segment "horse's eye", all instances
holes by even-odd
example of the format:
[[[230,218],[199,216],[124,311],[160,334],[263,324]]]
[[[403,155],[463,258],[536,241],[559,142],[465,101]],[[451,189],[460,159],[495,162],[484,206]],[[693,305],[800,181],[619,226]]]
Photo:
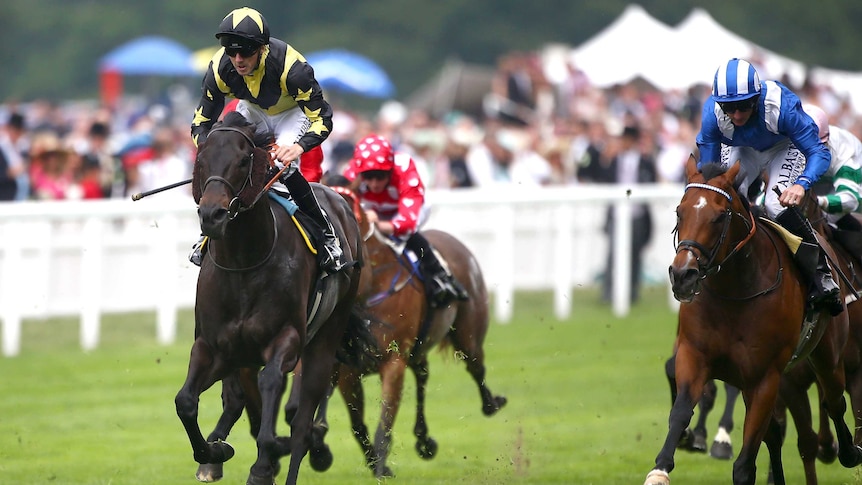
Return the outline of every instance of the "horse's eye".
[[[241,159],[240,164],[242,167],[246,167],[250,164],[252,159],[250,155],[246,155]]]
[[[727,212],[723,212],[719,214],[714,218],[713,223],[723,223],[727,217]]]

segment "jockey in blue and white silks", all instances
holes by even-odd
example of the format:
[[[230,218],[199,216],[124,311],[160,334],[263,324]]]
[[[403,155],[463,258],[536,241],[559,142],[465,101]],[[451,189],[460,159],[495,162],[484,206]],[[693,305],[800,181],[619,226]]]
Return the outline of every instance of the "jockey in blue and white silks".
[[[767,216],[802,238],[804,244],[808,243],[808,251],[797,252],[797,263],[815,287],[808,301],[813,306],[822,307],[834,315],[843,311],[839,288],[834,281],[824,253],[818,246],[810,225],[795,207],[800,204],[805,194],[830,166],[831,156],[828,146],[820,140],[816,123],[804,110],[798,96],[778,81],[761,81],[754,67],[745,60],[734,58],[719,67],[714,78],[712,94],[704,103],[701,128],[696,140],[699,152],[698,169],[709,163],[718,163],[727,167],[734,163],[740,163],[744,178],[739,188],[739,193],[746,194],[751,183],[762,174],[767,182],[764,204]],[[777,185],[780,195],[773,190]]]
[[[766,193],[765,207],[770,218],[775,218],[786,206],[798,204],[803,194],[830,167],[831,155],[826,144],[820,141],[816,122],[805,112],[797,95],[778,81],[760,81],[754,68],[746,61],[734,59],[718,69],[712,95],[704,104],[701,130],[696,140],[700,153],[699,168],[705,163],[718,162],[727,166],[739,160],[746,177],[740,192],[745,193],[748,185],[765,170],[770,186]],[[776,193],[770,188],[777,184],[782,192],[796,184],[799,188],[797,199],[781,204]],[[739,111],[727,113],[721,109],[723,104],[727,109],[751,107],[744,123],[738,124],[733,118],[743,114]],[[749,77],[753,82],[744,84],[741,90],[736,79],[748,81]],[[722,143],[727,146],[722,154]]]

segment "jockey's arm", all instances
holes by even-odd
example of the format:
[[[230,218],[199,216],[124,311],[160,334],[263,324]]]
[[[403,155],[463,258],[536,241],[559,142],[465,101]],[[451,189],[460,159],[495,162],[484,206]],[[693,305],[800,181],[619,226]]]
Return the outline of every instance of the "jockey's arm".
[[[372,210],[365,210],[366,217],[371,224],[376,226],[377,230],[386,235],[392,235],[394,232],[394,228],[393,224],[389,221],[380,220],[378,215],[376,211]]]

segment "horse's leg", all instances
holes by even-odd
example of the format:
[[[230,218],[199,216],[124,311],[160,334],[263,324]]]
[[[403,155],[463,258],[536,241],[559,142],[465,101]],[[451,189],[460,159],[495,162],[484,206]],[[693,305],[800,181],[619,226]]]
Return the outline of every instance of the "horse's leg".
[[[862,372],[855,370],[846,374],[847,379],[846,383],[847,391],[849,395],[855,424],[855,429],[854,442],[857,444],[862,444]]]
[[[784,437],[780,423],[773,417],[770,421],[764,440],[768,450],[770,462],[769,479],[768,483],[772,483],[776,485],[785,485],[785,479],[781,457],[781,450]],[[814,484],[816,485],[816,475]]]
[[[207,389],[220,377],[223,370],[223,363],[213,355],[208,345],[202,340],[198,338],[192,346],[187,377],[182,387],[175,398],[176,411],[188,435],[193,451],[194,459],[199,463],[222,463],[234,456],[234,450],[230,445],[223,441],[209,443],[204,439],[198,423],[199,396]]]
[[[670,482],[668,474],[672,471],[675,465],[674,460],[675,451],[681,437],[690,424],[696,403],[700,400],[707,379],[708,371],[705,364],[693,355],[680,357],[678,353],[675,371],[677,386],[677,394],[670,411],[668,432],[664,443],[655,460],[655,466],[647,476],[644,485],[668,485]]]
[[[670,390],[671,402],[672,407],[677,397],[677,386],[675,374],[676,353],[666,360],[665,365],[666,376]],[[698,451],[695,447],[695,436],[692,428],[686,428],[677,445],[678,449],[690,451]],[[705,414],[703,410],[703,398],[698,405],[701,406],[698,424],[705,420]],[[704,394],[709,392],[707,389]]]
[[[458,316],[448,336],[456,352],[465,362],[468,372],[473,378],[479,389],[483,414],[491,416],[501,409],[508,402],[504,396],[494,396],[487,386],[485,379],[486,369],[484,363],[484,351],[482,347],[484,332],[478,336],[474,325],[470,322],[481,318],[469,311]],[[468,304],[477,304],[478,302],[469,301]]]
[[[413,363],[410,367],[416,379],[417,405],[416,421],[414,427],[414,434],[417,439],[415,447],[417,452],[422,459],[432,459],[436,454],[438,446],[435,440],[428,435],[428,429],[425,414],[425,401],[429,371],[427,356],[423,354],[420,359]]]
[[[839,358],[836,365],[835,361],[827,358],[829,351],[827,343],[822,341],[814,350],[810,359],[822,391],[824,405],[835,427],[836,436],[838,441],[838,455],[839,461],[844,467],[851,468],[862,463],[862,448],[855,444],[851,433],[844,419],[846,411],[846,401],[844,396],[845,382],[843,364],[843,359]],[[826,356],[821,356],[820,349],[824,349]]]
[[[382,384],[381,410],[380,421],[375,434],[374,446],[376,461],[374,469],[376,477],[382,478],[387,472],[391,477],[392,473],[386,464],[391,443],[393,426],[398,412],[402,395],[406,362],[400,354],[396,354],[381,366],[380,373]]]
[[[282,454],[280,447],[276,439],[275,428],[280,402],[286,386],[285,373],[295,368],[298,361],[301,344],[301,339],[295,328],[289,327],[273,340],[273,343],[264,352],[272,355],[258,375],[258,386],[261,397],[261,423],[257,438],[258,457],[250,470],[247,485],[272,485],[276,470],[275,465]]]
[[[807,392],[810,383],[806,379],[800,380],[803,376],[799,373],[808,369],[792,369],[791,374],[787,374],[781,379],[780,390],[780,404],[777,408],[784,408],[790,413],[797,431],[797,444],[798,452],[802,461],[807,485],[817,485],[817,480],[815,462],[818,446],[818,437],[812,426],[812,419],[811,408]],[[786,429],[786,416],[784,427]],[[804,362],[798,365],[806,365]]]
[[[698,403],[698,419],[693,429],[687,429],[684,438],[689,437],[690,440],[686,449],[697,452],[706,452],[706,438],[707,434],[706,427],[706,421],[709,414],[714,407],[717,396],[717,386],[714,380],[710,379],[704,387],[704,391]]]
[[[241,369],[231,373],[222,380],[222,413],[215,427],[207,438],[207,442],[225,441],[233,426],[241,416],[243,410],[246,406],[246,395],[241,382],[240,372],[248,369]],[[223,463],[204,463],[200,464],[196,473],[197,480],[203,482],[214,482],[220,480],[223,476]],[[251,425],[251,437],[256,437],[260,425],[259,410],[254,411],[254,405],[250,405],[248,414]],[[251,415],[257,415],[257,420],[253,419]]]
[[[364,421],[364,392],[360,375],[351,369],[341,366],[339,373],[338,386],[347,408],[353,435],[359,444],[365,457],[366,464],[373,472],[376,461],[377,462],[367,427]]]
[[[312,425],[311,436],[311,442],[309,450],[309,461],[312,468],[316,471],[323,472],[329,469],[333,462],[333,456],[329,447],[325,442],[325,437],[329,429],[327,417],[328,404],[334,390],[334,386],[331,382],[323,398],[320,403]],[[337,375],[333,375],[333,379],[337,379]]]
[[[746,410],[743,428],[743,443],[738,456],[733,466],[733,485],[751,485],[755,483],[756,477],[756,460],[759,449],[769,428],[778,394],[780,379],[780,372],[773,370],[765,376],[759,385],[747,391],[743,390],[743,394]],[[780,451],[770,459],[774,470],[775,464],[772,460],[780,460]]]
[[[733,456],[733,452],[730,434],[734,427],[734,422],[733,417],[735,405],[740,393],[739,389],[729,384],[725,383],[724,387],[726,398],[724,411],[719,421],[719,426],[715,437],[710,449],[710,454],[713,458],[730,460]]]
[[[831,429],[828,412],[825,406],[822,388],[818,384],[817,388],[818,394],[819,429],[818,434],[818,444],[817,457],[821,462],[829,464],[834,462],[837,457],[838,451],[838,446]]]

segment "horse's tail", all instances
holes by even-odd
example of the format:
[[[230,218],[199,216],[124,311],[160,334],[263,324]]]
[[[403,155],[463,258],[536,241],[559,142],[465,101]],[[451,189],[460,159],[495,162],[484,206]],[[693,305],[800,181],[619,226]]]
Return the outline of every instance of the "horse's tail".
[[[338,361],[345,365],[359,370],[363,373],[376,371],[383,359],[383,353],[379,347],[376,339],[370,329],[371,317],[362,305],[356,304],[351,312],[346,330],[341,345],[336,354]]]

